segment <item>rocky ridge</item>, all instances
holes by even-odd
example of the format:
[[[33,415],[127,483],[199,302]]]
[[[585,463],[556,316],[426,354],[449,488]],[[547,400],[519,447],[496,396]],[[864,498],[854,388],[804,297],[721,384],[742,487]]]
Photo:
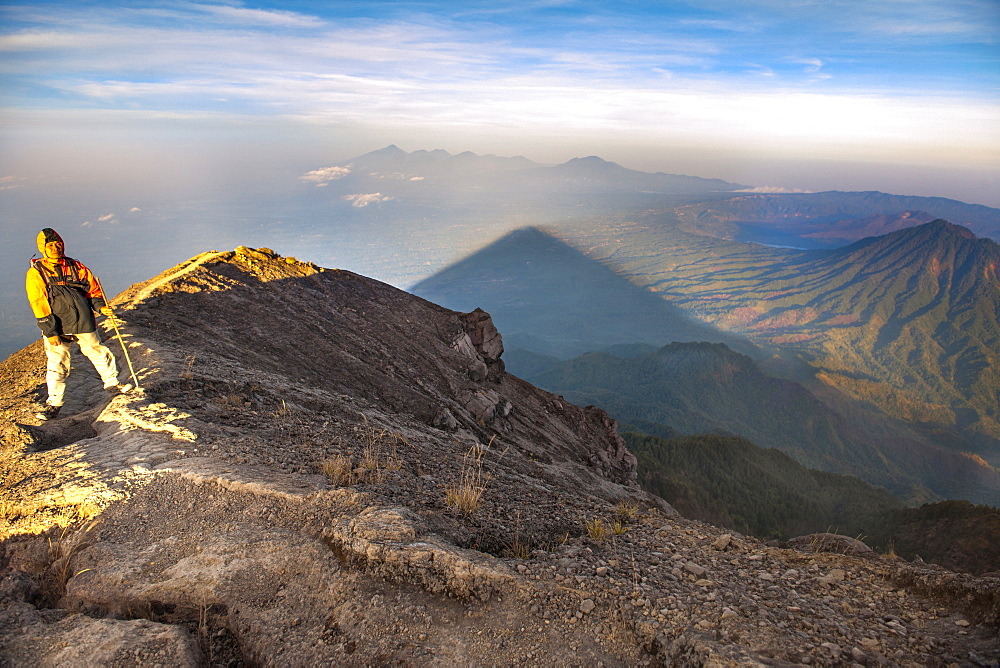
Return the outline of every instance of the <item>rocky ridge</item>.
[[[678,516],[668,504],[639,490],[635,482],[635,462],[604,412],[571,404],[505,373],[501,337],[486,312],[456,313],[364,277],[242,247],[235,251],[205,253],[123,293],[115,301],[142,390],[108,400],[88,367],[76,368],[62,418],[39,425],[30,412],[44,379],[41,347],[35,343],[0,363],[2,514],[0,561],[0,662],[4,665],[245,665],[384,664],[425,665],[996,665],[1000,583],[872,554],[851,543],[850,555],[828,552],[842,543],[825,537],[783,549]]]

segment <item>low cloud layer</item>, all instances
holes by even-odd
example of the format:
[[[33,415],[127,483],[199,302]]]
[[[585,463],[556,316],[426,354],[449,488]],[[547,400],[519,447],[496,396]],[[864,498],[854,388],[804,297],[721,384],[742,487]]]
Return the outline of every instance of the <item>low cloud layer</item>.
[[[807,190],[789,188],[774,186],[759,186],[755,187],[736,191],[737,192],[756,194],[786,194],[807,193],[812,192]]]
[[[115,213],[109,213],[97,217],[95,221],[87,220],[81,223],[81,227],[89,227],[102,224],[109,225],[115,225],[120,223]]]
[[[370,194],[354,194],[343,196],[343,199],[349,201],[354,207],[363,208],[373,204],[377,204],[389,201],[395,198],[379,193],[372,193]]]
[[[307,172],[299,177],[302,181],[314,183],[318,187],[322,187],[326,186],[331,182],[344,177],[351,173],[350,167],[342,167],[332,166]]]
[[[11,190],[21,188],[24,186],[22,178],[14,176],[5,176],[0,178],[0,190]]]

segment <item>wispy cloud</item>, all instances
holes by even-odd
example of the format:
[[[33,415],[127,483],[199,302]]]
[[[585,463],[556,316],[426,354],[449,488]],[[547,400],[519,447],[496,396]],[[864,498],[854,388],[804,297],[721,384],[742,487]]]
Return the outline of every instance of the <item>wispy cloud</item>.
[[[919,2],[908,0],[883,0],[879,2],[858,3],[851,0],[840,0],[829,4],[830,17],[840,23],[851,21],[853,30],[882,36],[907,38],[917,36],[952,37],[965,42],[974,42],[996,45],[998,25],[1000,25],[1000,4],[992,0],[935,0]],[[854,19],[863,19],[855,24]]]
[[[343,199],[351,202],[352,206],[359,208],[363,208],[375,204],[383,203],[394,199],[393,197],[384,195],[380,193],[373,193],[369,194],[354,194],[343,196]]]
[[[0,190],[11,190],[21,188],[24,186],[25,178],[11,175],[9,176],[0,177]]]
[[[203,12],[229,23],[234,23],[244,25],[285,28],[289,27],[298,28],[311,28],[323,26],[325,22],[317,17],[289,11],[252,9],[230,5],[214,4],[200,4],[191,2],[185,5],[193,10]]]
[[[94,221],[88,220],[81,223],[81,227],[91,227],[97,224],[115,225],[120,223],[115,213],[108,213],[97,217]]]
[[[326,186],[331,182],[344,177],[351,173],[351,167],[344,167],[333,166],[310,171],[299,177],[302,181],[314,183],[318,187],[322,187]]]
[[[812,191],[798,189],[794,189],[777,186],[759,186],[752,188],[746,189],[735,191],[735,192],[755,194],[791,194],[808,193]]]
[[[792,59],[792,62],[803,66],[803,72],[812,76],[813,80],[822,80],[831,78],[832,75],[822,71],[825,63],[819,58],[801,58],[799,59]]]

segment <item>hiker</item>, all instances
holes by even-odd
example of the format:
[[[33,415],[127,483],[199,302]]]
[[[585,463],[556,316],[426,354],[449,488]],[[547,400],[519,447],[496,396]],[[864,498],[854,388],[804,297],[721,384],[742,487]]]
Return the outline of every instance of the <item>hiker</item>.
[[[83,264],[64,255],[64,241],[55,230],[46,227],[37,235],[36,244],[43,258],[33,260],[26,276],[26,291],[28,300],[41,330],[47,361],[46,381],[48,397],[43,408],[35,416],[42,420],[50,420],[57,416],[64,402],[66,383],[71,367],[71,343],[76,342],[82,352],[92,363],[103,381],[104,389],[113,396],[129,390],[130,386],[119,384],[116,360],[109,348],[103,345],[96,330],[95,314],[110,316],[114,313],[106,303],[105,295],[96,276]]]

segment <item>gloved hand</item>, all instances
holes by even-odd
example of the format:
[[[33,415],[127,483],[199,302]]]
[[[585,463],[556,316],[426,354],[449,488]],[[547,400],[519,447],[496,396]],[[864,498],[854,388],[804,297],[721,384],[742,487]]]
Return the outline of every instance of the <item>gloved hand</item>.
[[[101,315],[110,316],[115,315],[113,310],[110,306],[104,305],[106,306],[101,307],[99,311]]]
[[[46,337],[47,340],[50,346],[60,346],[64,344],[60,336],[56,335],[54,336]]]

